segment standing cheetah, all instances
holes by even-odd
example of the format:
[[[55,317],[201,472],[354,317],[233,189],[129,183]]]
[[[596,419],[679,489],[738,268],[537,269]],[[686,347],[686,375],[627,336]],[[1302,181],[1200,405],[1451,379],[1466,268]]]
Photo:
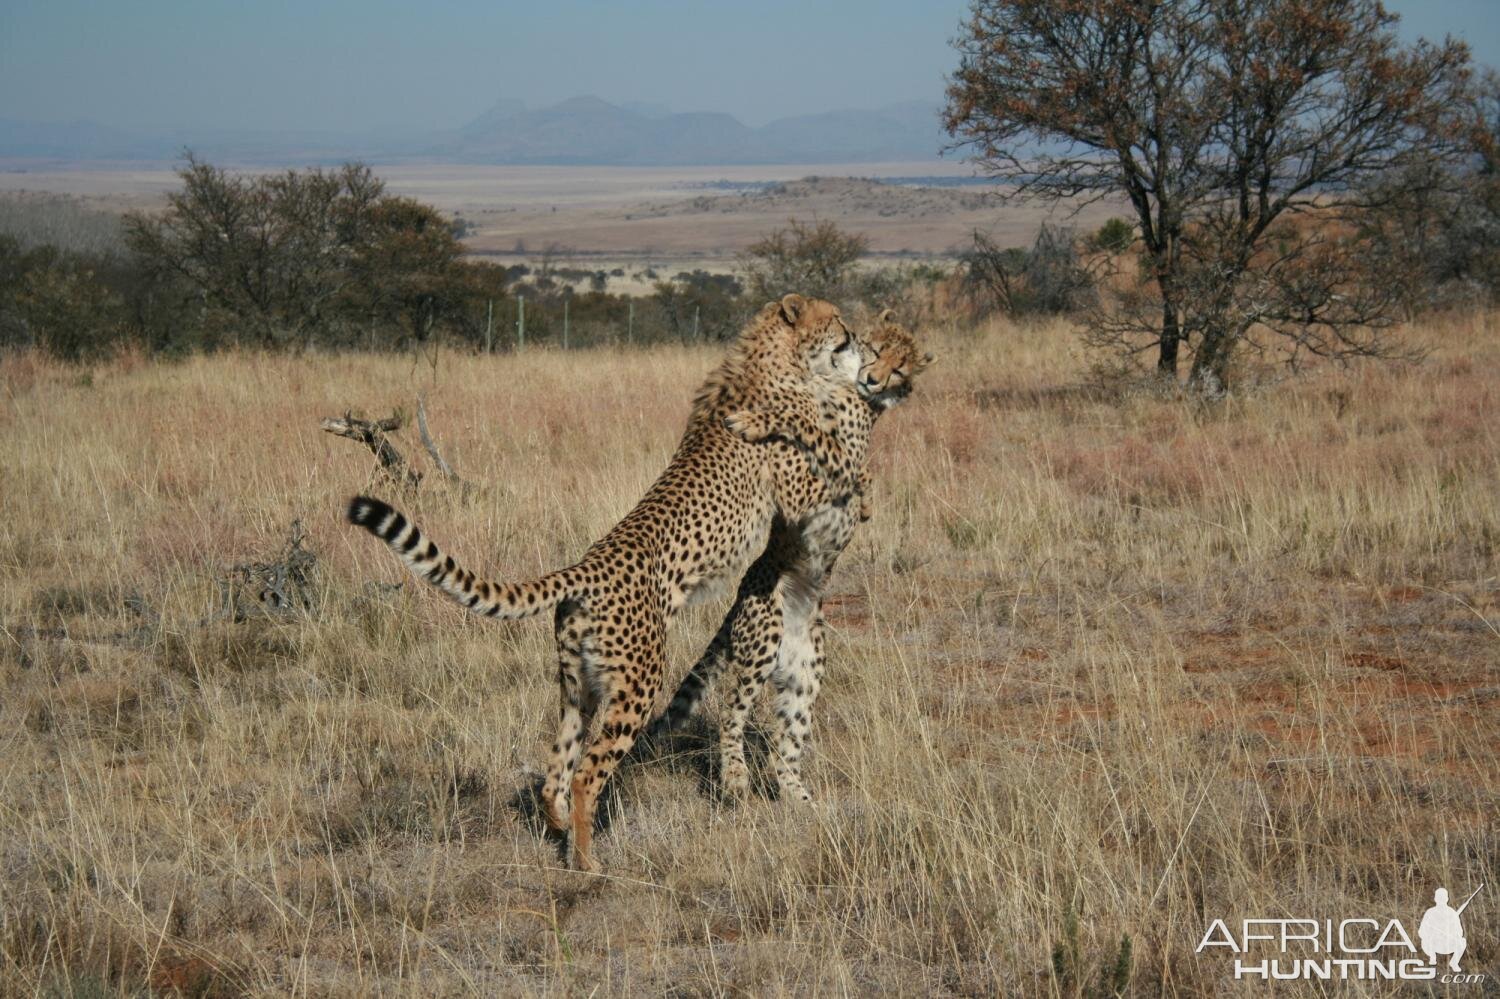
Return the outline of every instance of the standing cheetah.
[[[760,310],[697,395],[687,430],[669,465],[638,505],[572,566],[524,583],[482,582],[435,546],[404,516],[381,501],[362,497],[351,500],[347,519],[385,541],[410,569],[477,614],[514,620],[554,608],[562,715],[543,790],[543,810],[554,829],[571,829],[572,861],[580,869],[593,870],[590,846],[597,796],[649,717],[663,679],[665,626],[696,588],[742,568],[763,543],[776,512],[795,521],[802,511],[783,506],[800,492],[778,488],[768,446],[750,443],[725,427],[730,416],[749,422],[759,412],[775,413],[779,426],[797,437],[799,452],[838,491],[852,491],[859,467],[824,430],[823,399],[858,376],[863,356],[837,308],[828,302],[791,295]],[[587,739],[595,712],[603,715],[596,737]]]
[[[800,764],[811,725],[811,713],[824,673],[822,589],[836,559],[848,544],[858,522],[870,518],[862,487],[858,512],[851,508],[851,500],[814,475],[802,452],[789,443],[775,443],[778,483],[797,483],[811,492],[799,496],[794,507],[810,511],[799,523],[776,517],[767,547],[742,579],[735,602],[706,651],[681,684],[664,714],[653,726],[654,734],[677,728],[690,715],[717,674],[729,666],[735,679],[731,711],[720,727],[721,780],[725,794],[739,796],[749,790],[743,735],[754,700],[769,677],[775,688],[776,738],[773,766],[780,792],[789,800],[806,801],[811,798],[802,781]],[[911,393],[913,377],[931,364],[932,355],[921,353],[911,333],[893,321],[887,309],[865,338],[875,357],[863,367],[857,385],[835,391],[827,405],[838,421],[837,435],[848,454],[862,464],[876,417]],[[788,431],[771,416],[754,412],[737,421],[737,432],[753,441]]]

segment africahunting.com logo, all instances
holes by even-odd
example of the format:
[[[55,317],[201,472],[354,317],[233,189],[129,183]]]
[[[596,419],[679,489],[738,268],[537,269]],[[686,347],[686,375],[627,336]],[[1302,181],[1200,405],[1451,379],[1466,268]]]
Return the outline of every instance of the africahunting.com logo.
[[[1468,948],[1461,916],[1483,887],[1483,883],[1456,908],[1450,907],[1447,889],[1439,887],[1433,894],[1433,905],[1425,910],[1418,924],[1415,944],[1400,919],[1379,920],[1362,916],[1340,920],[1307,918],[1245,919],[1239,924],[1239,934],[1223,919],[1212,920],[1196,950],[1199,955],[1216,953],[1216,947],[1233,954],[1235,979],[1290,980],[1436,980],[1444,983],[1479,984],[1486,980],[1485,973],[1465,972],[1460,963]]]

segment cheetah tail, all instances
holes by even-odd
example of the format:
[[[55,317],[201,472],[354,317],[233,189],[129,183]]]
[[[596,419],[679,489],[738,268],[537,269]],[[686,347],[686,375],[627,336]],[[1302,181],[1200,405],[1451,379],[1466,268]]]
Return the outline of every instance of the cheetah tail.
[[[378,499],[360,496],[350,500],[346,515],[349,522],[364,529],[386,543],[414,575],[436,586],[458,603],[479,615],[505,619],[525,618],[550,609],[570,595],[571,581],[567,570],[552,573],[530,582],[506,584],[477,580],[473,573],[457,565],[452,557],[444,555],[434,543],[425,539],[415,524],[388,504]]]

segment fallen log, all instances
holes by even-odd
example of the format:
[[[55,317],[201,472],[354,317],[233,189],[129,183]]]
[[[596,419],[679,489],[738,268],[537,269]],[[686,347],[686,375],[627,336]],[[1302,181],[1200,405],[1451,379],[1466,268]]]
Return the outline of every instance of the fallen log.
[[[323,419],[320,427],[326,432],[362,443],[372,451],[383,470],[403,489],[414,491],[422,480],[422,473],[411,468],[399,451],[392,445],[387,435],[401,429],[405,419],[399,411],[384,419],[371,421],[354,416],[347,410],[343,417]]]

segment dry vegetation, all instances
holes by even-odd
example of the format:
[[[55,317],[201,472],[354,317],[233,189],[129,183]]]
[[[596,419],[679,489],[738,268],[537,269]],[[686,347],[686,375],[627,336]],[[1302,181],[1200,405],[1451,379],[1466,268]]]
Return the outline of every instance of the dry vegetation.
[[[1308,915],[1417,919],[1433,886],[1498,885],[1500,542],[1500,356],[1490,316],[1477,314],[1412,331],[1433,352],[1423,365],[1329,370],[1212,406],[1080,388],[1084,366],[1063,326],[933,332],[939,363],[877,433],[875,515],[840,564],[828,604],[834,638],[809,775],[822,803],[805,813],[764,798],[733,808],[716,803],[691,739],[624,768],[596,849],[607,876],[566,872],[529,804],[556,708],[548,626],[475,622],[402,578],[390,555],[337,520],[342,499],[372,483],[369,454],[318,431],[319,419],[359,404],[382,413],[428,388],[430,421],[449,459],[481,488],[466,496],[430,480],[410,504],[434,536],[473,562],[519,577],[568,562],[635,500],[668,457],[710,350],[445,357],[436,369],[392,358],[199,357],[175,366],[120,362],[82,372],[22,356],[0,366],[0,574],[0,993],[86,996],[173,990],[215,994],[1093,994],[1124,963],[1133,993],[1234,992],[1227,958],[1192,953],[1210,917]],[[224,565],[273,557],[299,517],[319,558],[312,616],[214,622]],[[1465,915],[1473,969],[1495,969],[1500,907],[1484,894]],[[723,608],[715,601],[684,616],[672,658],[684,670]]]

